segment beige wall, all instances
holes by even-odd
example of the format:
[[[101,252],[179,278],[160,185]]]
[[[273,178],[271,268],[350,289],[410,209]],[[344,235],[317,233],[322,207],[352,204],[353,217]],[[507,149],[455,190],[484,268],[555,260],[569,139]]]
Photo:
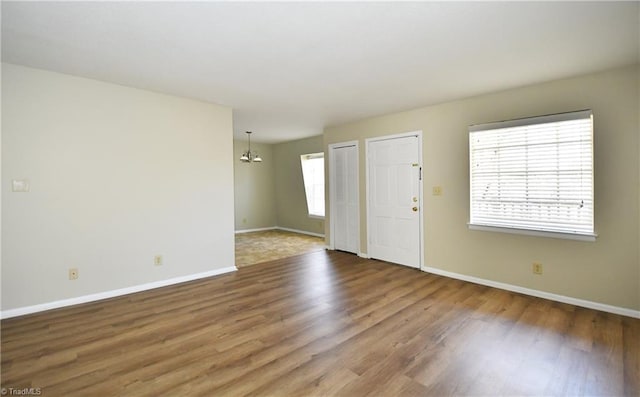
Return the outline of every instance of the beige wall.
[[[197,274],[234,266],[232,110],[226,107],[65,75],[3,63],[2,81],[2,311]],[[30,179],[30,193],[11,193],[11,179]],[[79,268],[79,280],[68,281],[68,270],[71,266]],[[155,267],[153,261],[156,254],[163,255],[164,265]]]
[[[248,164],[237,161],[241,154],[247,147],[247,141],[234,141],[235,225],[236,231],[275,227],[280,227],[318,234],[324,234],[324,220],[308,218],[305,194],[300,162],[300,155],[310,153],[323,152],[322,135],[316,137],[276,144],[260,144],[252,143],[252,149],[256,149],[264,160],[261,164]]]
[[[358,139],[363,149],[360,153],[361,250],[366,253],[365,138],[416,130],[423,130],[425,266],[466,275],[629,309],[640,310],[639,216],[640,152],[638,111],[639,105],[638,91],[639,67],[635,66],[584,76],[550,82],[369,119],[325,129],[324,144]],[[599,237],[595,243],[468,230],[469,199],[468,125],[480,123],[569,111],[589,108],[593,110],[595,134],[595,225]],[[531,265],[534,261],[544,264],[544,275],[532,275]],[[443,187],[443,196],[431,196],[431,188],[437,184]],[[328,240],[329,227],[325,227]]]
[[[275,197],[275,183],[273,145],[252,143],[252,152],[257,151],[263,159],[263,163],[244,163],[239,161],[241,154],[247,150],[248,144],[247,140],[234,140],[234,181],[235,203],[235,231],[253,229],[277,227]]]
[[[274,145],[276,201],[277,222],[278,226],[320,234],[324,234],[324,220],[317,219],[308,217],[307,207],[299,155],[311,153],[323,152],[323,136],[318,136]]]

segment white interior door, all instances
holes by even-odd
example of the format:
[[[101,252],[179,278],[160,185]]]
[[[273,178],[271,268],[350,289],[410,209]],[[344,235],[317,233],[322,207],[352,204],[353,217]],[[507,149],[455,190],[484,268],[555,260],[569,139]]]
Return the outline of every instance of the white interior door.
[[[417,268],[421,266],[421,182],[421,165],[420,138],[417,133],[412,135],[367,141],[368,185],[368,221],[369,241],[368,252],[370,257]]]
[[[333,242],[333,248],[339,250],[355,253],[359,252],[359,217],[358,178],[358,150],[357,143],[330,145],[330,162],[331,216],[330,222],[332,226],[331,234]]]

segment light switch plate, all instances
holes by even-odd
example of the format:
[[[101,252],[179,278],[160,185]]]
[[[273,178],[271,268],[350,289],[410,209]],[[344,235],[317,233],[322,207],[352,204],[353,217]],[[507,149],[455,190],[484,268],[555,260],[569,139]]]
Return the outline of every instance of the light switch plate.
[[[29,181],[25,179],[21,179],[19,180],[12,180],[12,191],[15,192],[29,192],[30,188],[29,183]]]
[[[442,187],[440,186],[433,186],[432,190],[432,194],[435,196],[441,196],[442,194]]]

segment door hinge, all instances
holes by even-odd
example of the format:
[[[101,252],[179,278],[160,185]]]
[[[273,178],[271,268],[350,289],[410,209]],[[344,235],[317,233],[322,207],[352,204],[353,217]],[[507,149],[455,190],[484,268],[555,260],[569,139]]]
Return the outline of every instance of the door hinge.
[[[422,180],[422,167],[420,167],[419,170],[419,180]]]

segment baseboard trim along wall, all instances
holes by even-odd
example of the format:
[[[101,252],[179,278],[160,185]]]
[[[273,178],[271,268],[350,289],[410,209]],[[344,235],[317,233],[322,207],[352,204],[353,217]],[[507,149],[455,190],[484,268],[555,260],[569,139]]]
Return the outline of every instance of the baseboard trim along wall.
[[[278,228],[274,226],[272,227],[256,228],[252,229],[248,229],[236,230],[235,233],[236,234],[248,233],[253,232],[266,231],[271,230],[275,230]]]
[[[640,310],[635,310],[574,298],[508,284],[475,277],[457,273],[445,271],[435,268],[423,266],[422,270],[426,272],[447,277],[505,290],[568,304],[630,317],[636,318],[640,318]]]
[[[5,319],[70,306],[97,301],[134,293],[158,288],[200,279],[237,271],[236,266],[231,266],[205,272],[148,283],[125,288],[61,300],[42,304],[7,310],[0,312],[0,318]]]
[[[279,227],[279,226],[274,229],[292,232],[302,234],[318,237],[323,238],[326,236],[323,234],[315,233],[291,228]]]
[[[323,238],[326,235],[297,229],[288,228],[277,226],[273,226],[275,227],[270,227],[250,229],[236,230],[234,234],[237,234],[262,231],[275,230],[279,230],[292,232],[302,234]]]

